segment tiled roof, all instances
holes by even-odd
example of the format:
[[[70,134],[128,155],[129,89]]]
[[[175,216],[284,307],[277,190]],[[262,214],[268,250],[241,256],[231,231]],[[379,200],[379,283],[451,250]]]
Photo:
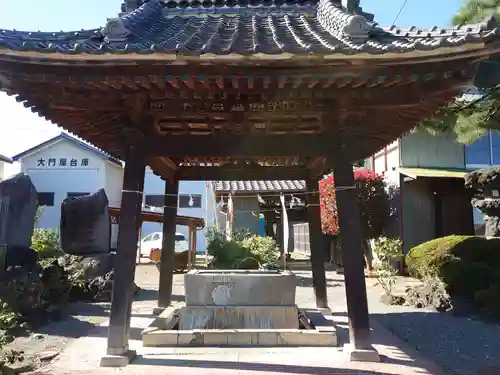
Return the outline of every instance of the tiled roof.
[[[225,192],[240,193],[247,192],[254,193],[277,192],[285,192],[306,191],[306,182],[303,180],[281,180],[277,181],[265,180],[254,180],[252,181],[215,181],[215,188],[216,192],[221,193]]]
[[[12,30],[0,30],[0,51],[4,49],[53,53],[83,53],[92,54],[115,53],[134,53],[149,54],[154,53],[198,55],[209,54],[279,54],[283,53],[308,55],[312,53],[319,55],[368,53],[372,55],[393,52],[399,53],[458,46],[467,43],[482,42],[499,37],[500,33],[493,23],[443,29],[435,27],[428,30],[416,28],[402,29],[394,27],[383,29],[360,14],[349,14],[336,0],[205,0],[177,1],[149,0],[132,12],[109,20],[103,29],[86,30],[71,32],[24,32]]]

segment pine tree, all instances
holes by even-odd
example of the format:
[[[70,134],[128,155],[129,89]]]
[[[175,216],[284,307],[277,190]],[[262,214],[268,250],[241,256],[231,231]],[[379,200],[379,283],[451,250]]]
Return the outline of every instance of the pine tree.
[[[451,132],[455,134],[457,141],[464,143],[472,143],[489,129],[500,130],[500,90],[497,88],[478,92],[482,95],[472,100],[456,100],[440,110],[436,116],[421,123],[422,127],[432,133]],[[453,18],[453,24],[458,25],[477,23],[481,23],[489,17],[494,16],[500,20],[500,0],[467,0],[457,14]]]

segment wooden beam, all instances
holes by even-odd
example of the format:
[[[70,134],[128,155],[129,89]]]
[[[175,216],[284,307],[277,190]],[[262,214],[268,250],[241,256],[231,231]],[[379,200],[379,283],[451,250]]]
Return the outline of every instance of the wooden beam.
[[[240,180],[302,180],[307,178],[307,171],[302,167],[265,167],[229,168],[224,166],[218,167],[190,167],[181,167],[176,171],[176,175],[180,180],[203,181],[208,181],[223,180],[227,181]]]
[[[299,157],[322,156],[327,155],[331,150],[334,139],[330,139],[323,134],[304,134],[298,135],[294,134],[274,135],[251,135],[245,136],[222,134],[217,135],[195,136],[185,135],[150,138],[141,143],[140,148],[148,156],[166,155],[170,157],[231,157],[235,156],[242,157],[282,157],[290,156]]]

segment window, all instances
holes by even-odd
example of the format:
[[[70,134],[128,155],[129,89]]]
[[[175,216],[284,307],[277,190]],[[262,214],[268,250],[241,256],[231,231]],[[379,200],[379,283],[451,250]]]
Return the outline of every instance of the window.
[[[54,193],[48,192],[39,192],[37,198],[39,207],[40,206],[54,206]]]
[[[176,234],[175,236],[175,240],[176,242],[181,241],[185,241],[185,236],[181,234]]]
[[[160,239],[161,237],[162,236],[158,233],[154,233],[152,236],[151,241],[155,241]]]
[[[68,192],[67,195],[68,198],[75,198],[83,196],[90,195],[90,193],[78,192]]]
[[[465,146],[465,157],[467,165],[491,165],[491,152],[490,135],[489,133],[479,138],[476,142]]]
[[[145,205],[153,207],[163,207],[164,205],[164,195],[146,195],[145,200]]]
[[[178,204],[179,208],[201,208],[202,206],[202,196],[197,194],[187,194],[189,195],[181,194],[183,195],[179,195],[179,200]]]
[[[493,165],[500,165],[500,132],[496,131],[491,131],[491,145],[492,155]]]

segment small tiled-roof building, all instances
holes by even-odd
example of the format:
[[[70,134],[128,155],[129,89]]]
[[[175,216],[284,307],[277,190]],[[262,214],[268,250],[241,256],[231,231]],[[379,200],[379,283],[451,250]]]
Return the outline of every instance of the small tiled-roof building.
[[[252,180],[246,181],[238,180],[236,181],[213,181],[216,199],[227,205],[229,195],[232,196],[234,214],[233,231],[244,230],[249,230],[254,233],[274,236],[281,246],[280,234],[282,230],[280,196],[283,193],[288,203],[293,195],[300,200],[293,209],[288,210],[290,237],[288,250],[293,252],[293,222],[306,221],[303,196],[306,191],[306,182],[302,180]],[[224,230],[228,224],[227,210],[221,208],[220,229]]]
[[[302,192],[306,192],[306,184],[304,180],[279,180],[275,181],[267,180],[256,180],[244,181],[241,180],[237,181],[215,181],[215,188],[217,195],[231,193],[235,195],[239,195],[247,193],[263,194],[267,193]]]

